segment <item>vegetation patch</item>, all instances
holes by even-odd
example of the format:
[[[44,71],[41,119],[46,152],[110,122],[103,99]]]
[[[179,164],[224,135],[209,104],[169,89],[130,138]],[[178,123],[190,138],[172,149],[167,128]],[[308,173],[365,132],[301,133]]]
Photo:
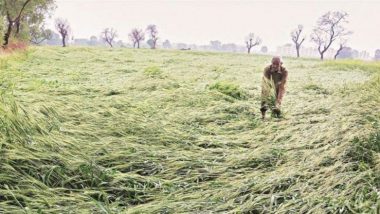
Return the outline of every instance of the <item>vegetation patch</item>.
[[[247,98],[247,93],[238,85],[237,84],[226,81],[222,81],[224,82],[217,82],[209,86],[210,91],[211,90],[215,90],[221,93],[236,99],[238,99],[242,100]]]
[[[239,164],[235,164],[234,168],[241,168],[243,167],[255,169],[263,169],[267,170],[285,163],[286,159],[282,150],[277,149],[273,149],[269,151],[256,157],[252,154],[251,157],[247,157],[247,159],[239,160]]]
[[[331,93],[332,92],[330,92],[326,89],[316,84],[308,84],[303,87],[305,90],[314,91],[318,94],[322,94],[327,95]]]
[[[370,135],[369,138],[365,139],[360,139],[357,137],[354,138],[351,143],[352,144],[350,148],[346,151],[345,157],[347,160],[357,162],[361,162],[372,165],[375,163],[375,153],[380,153],[380,132],[376,132],[376,133]]]
[[[150,77],[160,77],[163,72],[159,67],[155,66],[151,66],[144,69],[144,74]]]
[[[333,62],[328,66],[318,60],[285,58],[285,62],[292,75],[282,107],[287,117],[260,119],[262,70],[271,57],[253,55],[180,51],[90,48],[33,47],[25,53],[18,53],[0,57],[0,171],[0,213],[213,213],[286,213],[290,211],[296,213],[376,213],[380,185],[379,158],[379,126],[380,78],[376,71],[370,72],[358,68],[344,76],[344,85],[336,77],[342,75],[342,70],[334,67],[340,61]],[[323,88],[335,92],[344,86],[345,94],[331,93],[322,100]],[[127,59],[133,59],[127,68],[120,65]],[[170,73],[170,79],[161,78],[166,72]],[[248,97],[245,89],[255,88]],[[92,60],[94,56],[112,61]],[[376,66],[364,61],[362,66]],[[311,74],[310,67],[318,71]]]
[[[338,70],[351,71],[355,70],[359,70],[374,73],[378,73],[376,72],[380,71],[380,62],[364,62],[360,60],[341,60],[337,61],[325,61],[322,65],[326,67],[331,68]]]

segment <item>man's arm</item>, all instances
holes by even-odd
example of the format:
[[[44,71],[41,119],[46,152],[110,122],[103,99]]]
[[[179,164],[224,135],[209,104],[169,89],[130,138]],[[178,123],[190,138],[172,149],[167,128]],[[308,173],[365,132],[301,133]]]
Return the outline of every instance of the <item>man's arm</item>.
[[[285,67],[284,69],[283,67],[282,73],[283,73],[281,81],[279,85],[279,89],[277,98],[276,103],[276,105],[281,105],[282,100],[285,93],[285,87],[287,80],[288,76],[288,72]]]
[[[287,81],[288,75],[288,70],[287,72],[286,68],[283,68],[283,72],[282,70],[283,73],[280,85],[281,88],[285,88],[285,85]]]
[[[262,107],[267,106],[270,95],[271,86],[270,85],[270,68],[269,66],[264,69],[264,71],[262,81],[261,101],[261,103]]]
[[[269,80],[270,78],[270,67],[266,67],[264,70],[264,77]]]

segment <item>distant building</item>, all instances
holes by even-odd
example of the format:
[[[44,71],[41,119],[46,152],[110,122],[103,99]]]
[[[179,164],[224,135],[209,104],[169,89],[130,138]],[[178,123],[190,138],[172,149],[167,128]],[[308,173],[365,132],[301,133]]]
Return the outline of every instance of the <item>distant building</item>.
[[[348,48],[346,48],[339,58],[352,58],[363,59],[367,60],[370,59],[370,54],[366,51],[359,51],[354,49]],[[296,57],[296,49],[294,45],[292,44],[285,44],[285,45],[277,47],[276,54],[281,56],[285,56]],[[300,56],[303,57],[318,58],[321,56],[320,55],[317,48],[313,47],[302,47],[301,45],[300,52]],[[326,59],[333,59],[336,53],[336,49],[330,48],[325,52],[324,57]],[[345,52],[350,52],[348,53]]]
[[[358,56],[359,59],[368,60],[370,59],[370,55],[369,52],[365,51],[360,51],[359,54],[359,58]]]
[[[380,60],[380,49],[377,49],[375,52],[374,59],[376,60]]]

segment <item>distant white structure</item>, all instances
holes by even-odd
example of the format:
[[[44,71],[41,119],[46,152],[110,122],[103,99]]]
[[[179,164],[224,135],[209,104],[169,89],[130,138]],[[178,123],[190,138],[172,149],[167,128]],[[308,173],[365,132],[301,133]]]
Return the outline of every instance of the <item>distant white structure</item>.
[[[286,44],[282,46],[278,46],[276,52],[277,55],[295,57],[297,56],[296,49],[294,45],[292,44]],[[300,52],[300,56],[303,57],[318,58],[321,56],[320,55],[317,48],[311,47],[301,47]],[[361,51],[353,50],[352,53],[352,58],[356,58],[366,60],[370,59],[370,54],[366,51]],[[329,49],[328,49],[324,56],[331,59],[334,58],[335,54],[336,54],[336,50],[332,48],[331,48]]]
[[[277,54],[283,56],[285,56],[296,57],[297,55],[295,46],[292,44],[285,44],[285,45],[277,47],[276,55]],[[302,47],[301,45],[300,52],[300,57],[309,57],[316,58],[320,57],[320,55],[317,49],[318,48],[306,47]],[[336,52],[334,49],[329,49],[325,54],[325,58],[333,58]]]
[[[365,51],[360,51],[359,54],[358,58],[360,59],[367,60],[371,59],[369,52]]]

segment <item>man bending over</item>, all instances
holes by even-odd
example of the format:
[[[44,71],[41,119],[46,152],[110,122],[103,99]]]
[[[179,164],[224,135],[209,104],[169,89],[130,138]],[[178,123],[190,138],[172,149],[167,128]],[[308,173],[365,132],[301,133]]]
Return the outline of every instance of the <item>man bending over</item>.
[[[288,72],[285,67],[282,66],[282,61],[280,57],[273,57],[271,65],[267,66],[264,70],[264,74],[262,86],[262,97],[261,106],[260,110],[262,114],[262,118],[265,119],[265,115],[267,110],[271,107],[273,113],[278,117],[280,116],[281,112],[280,108],[283,97],[285,93],[285,86],[288,76]]]

